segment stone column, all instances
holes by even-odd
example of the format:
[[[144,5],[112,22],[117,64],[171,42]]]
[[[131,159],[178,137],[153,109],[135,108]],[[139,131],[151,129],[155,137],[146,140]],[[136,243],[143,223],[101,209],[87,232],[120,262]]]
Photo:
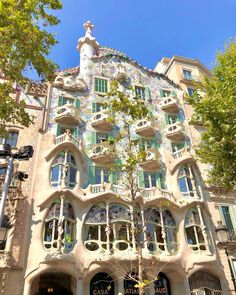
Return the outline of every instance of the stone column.
[[[202,232],[204,239],[206,247],[207,252],[210,254],[210,249],[209,242],[208,238],[206,224],[205,226],[201,210],[200,205],[198,205],[196,206],[199,214],[201,226]]]
[[[76,295],[84,295],[83,281],[83,277],[81,276],[79,276],[77,280],[77,282]]]
[[[117,295],[123,295],[124,293],[124,282],[123,278],[119,278],[117,281]]]

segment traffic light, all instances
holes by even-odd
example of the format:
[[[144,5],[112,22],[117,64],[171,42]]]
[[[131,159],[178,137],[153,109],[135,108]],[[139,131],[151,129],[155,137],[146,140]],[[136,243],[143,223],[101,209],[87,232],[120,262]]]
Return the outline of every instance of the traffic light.
[[[25,179],[28,179],[28,174],[25,173],[21,171],[17,171],[14,175],[15,178],[20,181],[25,181]]]

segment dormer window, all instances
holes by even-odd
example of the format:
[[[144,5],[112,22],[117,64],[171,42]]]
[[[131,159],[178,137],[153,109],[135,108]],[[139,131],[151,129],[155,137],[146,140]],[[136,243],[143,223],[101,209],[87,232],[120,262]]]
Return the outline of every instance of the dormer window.
[[[95,78],[95,86],[94,88],[95,92],[103,94],[106,94],[108,91],[108,79]]]

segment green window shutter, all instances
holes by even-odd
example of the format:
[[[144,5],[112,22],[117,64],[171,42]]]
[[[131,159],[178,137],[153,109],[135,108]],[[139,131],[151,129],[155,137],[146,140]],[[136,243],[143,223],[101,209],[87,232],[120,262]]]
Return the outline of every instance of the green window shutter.
[[[111,182],[113,184],[117,184],[118,174],[116,170],[115,171],[111,171],[109,177],[109,182]]]
[[[143,189],[144,185],[144,177],[143,173],[145,172],[141,171],[138,171],[137,173],[138,177],[138,181],[139,187],[142,187]]]
[[[176,91],[171,91],[171,96],[176,96]]]
[[[138,147],[140,151],[143,150],[143,141],[141,137],[139,137],[138,140]]]
[[[80,109],[80,100],[78,99],[76,99],[75,104],[76,109]]]
[[[99,89],[99,79],[95,78],[95,91],[97,91],[98,93]]]
[[[145,100],[148,100],[148,102],[151,98],[149,87],[145,87]]]
[[[162,89],[160,89],[160,96],[163,97],[164,97],[164,94]]]
[[[72,133],[73,137],[78,138],[78,127],[74,127],[72,130]]]
[[[96,144],[97,133],[96,132],[92,132],[91,135],[91,144]]]
[[[162,173],[156,173],[156,182],[158,187],[162,189],[165,189],[165,182],[164,177]]]
[[[89,178],[88,180],[89,184],[95,184],[95,167],[94,165],[90,165],[88,168],[88,178]]]
[[[165,122],[168,126],[169,124],[169,118],[168,114],[165,113]]]
[[[92,104],[92,113],[96,113],[97,109],[97,104],[98,103],[94,102]]]
[[[61,125],[59,124],[57,124],[56,131],[56,136],[60,136],[61,134]]]
[[[153,148],[158,149],[160,146],[160,144],[158,144],[157,139],[155,136],[151,141],[151,144]]]
[[[63,104],[63,96],[59,96],[58,102],[58,106],[62,106]]]

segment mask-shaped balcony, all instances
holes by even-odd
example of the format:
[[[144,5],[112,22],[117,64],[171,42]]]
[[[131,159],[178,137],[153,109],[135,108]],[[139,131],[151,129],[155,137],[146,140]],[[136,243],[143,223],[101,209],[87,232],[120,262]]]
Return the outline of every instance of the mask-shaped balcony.
[[[115,80],[116,80],[121,83],[126,81],[128,78],[127,74],[126,73],[124,68],[119,68],[115,74],[115,78],[114,76]]]
[[[70,76],[68,78],[67,76],[64,80],[64,86],[63,88],[67,90],[73,91],[76,90],[76,81],[74,77]]]
[[[115,155],[114,150],[109,144],[105,143],[101,143],[94,146],[89,153],[89,156],[92,161],[97,164],[102,165],[107,165],[113,163],[115,159]]]
[[[61,87],[62,88],[64,84],[64,78],[62,76],[58,76],[55,78],[55,82],[54,80],[53,85],[56,87]]]
[[[87,90],[87,86],[85,82],[82,78],[77,77],[75,83],[76,81],[76,90],[80,91],[81,92],[85,92]]]
[[[138,165],[145,170],[152,171],[156,171],[160,169],[161,165],[160,159],[160,155],[158,151],[155,149],[150,149],[146,151],[146,156],[144,160]]]
[[[73,104],[65,104],[65,105],[58,107],[57,106],[56,112],[55,121],[60,124],[69,125],[76,125],[79,121],[80,120],[79,115],[79,110],[76,109]]]
[[[103,112],[99,112],[94,115],[91,120],[91,126],[95,129],[99,130],[100,131],[111,131],[113,128],[113,126],[111,122],[109,122],[108,117],[108,115]]]
[[[174,142],[180,142],[184,140],[185,136],[183,131],[183,127],[182,123],[178,122],[167,126],[165,130],[165,136],[170,140]]]
[[[171,96],[167,96],[169,97],[166,97],[162,100],[160,102],[160,106],[163,111],[170,113],[176,113],[180,110],[179,109],[177,102],[177,99]]]
[[[144,120],[139,120],[136,124],[136,128],[135,130],[138,135],[148,137],[153,137],[155,134],[155,130],[153,126],[152,122],[146,119],[142,119]]]

